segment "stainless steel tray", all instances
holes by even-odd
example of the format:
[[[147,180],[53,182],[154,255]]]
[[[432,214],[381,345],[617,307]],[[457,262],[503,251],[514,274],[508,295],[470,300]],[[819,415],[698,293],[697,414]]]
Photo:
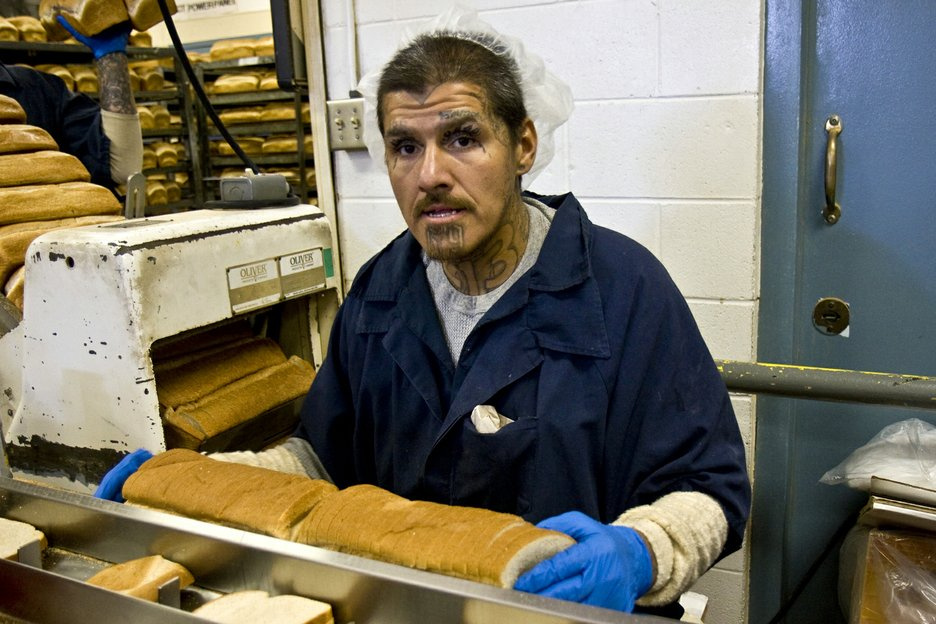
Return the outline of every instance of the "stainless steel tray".
[[[0,561],[0,613],[34,622],[72,622],[98,615],[98,621],[169,622],[201,622],[187,610],[218,594],[247,589],[262,589],[274,594],[296,594],[328,602],[333,606],[336,624],[378,624],[438,622],[542,624],[672,622],[664,618],[626,614],[522,593],[344,554],[159,512],[96,499],[85,495],[0,477],[0,517],[30,523],[45,533],[50,544],[41,569]],[[196,578],[196,587],[188,590],[179,608],[157,605],[93,587],[81,581],[103,565],[153,554],[161,555],[188,568]]]

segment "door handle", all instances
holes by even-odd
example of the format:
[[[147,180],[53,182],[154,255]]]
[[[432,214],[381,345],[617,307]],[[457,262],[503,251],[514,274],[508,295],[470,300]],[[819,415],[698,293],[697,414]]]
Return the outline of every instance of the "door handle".
[[[836,114],[832,114],[826,121],[825,128],[828,136],[827,140],[825,166],[825,206],[823,210],[823,217],[829,225],[837,223],[841,215],[840,205],[835,201],[836,189],[838,137],[842,130],[841,118]]]

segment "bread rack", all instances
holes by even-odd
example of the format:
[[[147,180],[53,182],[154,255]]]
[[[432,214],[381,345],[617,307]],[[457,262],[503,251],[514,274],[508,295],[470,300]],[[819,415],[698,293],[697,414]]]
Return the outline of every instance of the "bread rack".
[[[42,569],[0,559],[0,612],[32,622],[73,622],[79,613],[82,620],[174,623],[202,621],[188,611],[215,595],[246,589],[260,589],[275,594],[296,594],[331,603],[337,624],[410,624],[414,622],[550,624],[651,623],[673,621],[653,616],[627,614],[531,595],[331,551],[149,510],[97,499],[82,494],[0,477],[0,517],[30,523],[45,533],[48,541]],[[157,553],[188,568],[195,577],[195,586],[182,591],[181,607],[174,608],[127,597],[82,583],[97,562],[120,562]]]
[[[87,493],[124,454],[143,447],[155,453],[166,449],[151,354],[154,343],[176,340],[229,322],[246,320],[276,340],[287,355],[297,355],[318,367],[327,348],[327,336],[339,302],[339,280],[332,268],[332,230],[327,218],[316,206],[296,205],[287,207],[192,211],[49,232],[34,240],[27,251],[24,318],[18,326],[0,337],[0,430],[4,435],[7,458],[15,476]]]

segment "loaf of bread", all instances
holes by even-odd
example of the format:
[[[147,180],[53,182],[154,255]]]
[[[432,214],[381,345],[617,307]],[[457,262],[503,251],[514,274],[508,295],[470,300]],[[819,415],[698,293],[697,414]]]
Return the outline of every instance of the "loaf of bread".
[[[278,90],[279,88],[278,80],[275,72],[262,72],[258,88],[261,91],[265,91]]]
[[[219,348],[203,351],[193,357],[166,360],[154,363],[157,393],[160,404],[166,407],[175,408],[195,401],[239,379],[246,377],[263,369],[285,363],[287,358],[277,343],[269,338],[251,337],[245,341],[237,341]]]
[[[219,624],[334,624],[331,606],[326,603],[294,595],[280,595],[272,597],[265,591],[257,590],[247,590],[228,594],[204,604],[193,611],[194,615]]]
[[[35,70],[54,75],[62,79],[66,86],[70,90],[75,90],[75,80],[70,70],[66,66],[51,64],[34,65]]]
[[[274,39],[272,35],[258,37],[254,42],[254,52],[256,56],[273,56],[275,52],[274,43]]]
[[[5,95],[0,94],[0,125],[9,124],[13,124],[20,125],[25,123],[26,119],[26,115],[24,110],[17,100]]]
[[[20,40],[26,42],[44,42],[48,40],[47,34],[40,20],[31,16],[14,16],[6,19],[18,30]]]
[[[342,490],[323,499],[297,530],[294,540],[339,551],[507,588],[512,588],[519,575],[575,543],[573,539],[562,533],[541,529],[514,515],[482,509],[408,500],[373,485],[357,485]]]
[[[258,74],[251,72],[234,73],[221,75],[212,83],[212,92],[216,94],[236,93],[256,91],[259,86],[260,78]]]
[[[39,541],[40,549],[44,549],[47,545],[45,534],[30,524],[0,517],[0,559],[11,560],[18,560],[19,549],[34,541]]]
[[[75,84],[75,89],[80,92],[87,93],[96,93],[99,89],[99,82],[97,74],[93,66],[87,65],[69,65],[68,68],[74,78]]]
[[[155,117],[152,110],[148,106],[142,105],[138,105],[137,108],[141,129],[146,130],[155,129]]]
[[[261,533],[284,539],[291,539],[298,525],[322,499],[337,490],[331,483],[246,465],[213,460],[197,452],[184,449],[173,449],[155,456],[143,464],[124,484],[122,494],[130,503],[162,510],[197,519]]]
[[[512,587],[520,574],[576,543],[563,533],[538,528],[518,516],[483,509],[409,500],[372,485],[357,485],[339,491],[327,482],[250,466],[214,460],[192,451],[176,449],[155,456],[128,479],[122,493],[129,502],[308,544],[507,588]]]
[[[165,85],[165,80],[161,69],[148,69],[139,71],[140,89],[148,91],[156,91],[164,89]]]
[[[19,32],[17,28],[4,17],[0,15],[0,41],[19,41]]]
[[[123,0],[133,28],[139,31],[145,31],[155,25],[164,21],[162,13],[157,0]],[[171,16],[177,12],[177,7],[174,0],[166,0],[166,6]]]
[[[159,587],[178,577],[180,589],[190,586],[194,580],[193,576],[184,566],[166,559],[159,555],[152,555],[106,567],[87,579],[88,584],[153,602],[157,601]]]
[[[181,186],[176,182],[171,180],[167,180],[163,182],[163,184],[166,190],[167,200],[170,204],[181,200],[182,195]]]
[[[1,124],[0,129],[0,154],[31,152],[42,150],[59,150],[58,145],[47,131],[35,126],[24,124]]]
[[[147,179],[145,192],[146,194],[146,203],[151,206],[158,206],[168,204],[168,195],[165,187],[160,180],[149,177]]]
[[[0,155],[0,187],[40,184],[49,184],[80,181],[86,182],[90,180],[90,175],[82,163],[73,155],[53,150],[42,150],[25,154],[10,154]]]
[[[255,56],[255,39],[237,38],[220,40],[213,43],[209,51],[210,57],[213,62]]]
[[[267,367],[240,378],[200,397],[194,402],[167,409],[163,413],[167,446],[196,449],[204,442],[221,433],[247,422],[264,413],[303,396],[308,392],[315,374],[311,364],[298,357],[294,356],[282,363]]]
[[[159,167],[170,167],[177,164],[179,154],[176,148],[173,144],[166,142],[155,142],[152,146]]]
[[[48,38],[53,41],[63,41],[72,36],[58,21],[57,17],[62,14],[74,29],[84,36],[92,36],[111,26],[115,25],[128,19],[128,15],[122,0],[41,0],[38,11],[42,26],[48,34]]]
[[[160,129],[168,128],[170,125],[171,117],[167,107],[159,104],[153,104],[151,108],[154,118],[154,122],[155,128]]]
[[[0,188],[0,225],[30,221],[36,221],[93,215],[116,215],[122,212],[122,205],[111,192],[102,186],[84,182],[71,182],[67,183]]]
[[[288,103],[269,103],[261,108],[260,113],[261,120],[266,122],[275,121],[283,121],[294,120],[296,117],[295,105]]]
[[[262,121],[262,107],[238,107],[224,110],[219,113],[219,117],[224,125],[232,125],[248,123],[256,123]]]
[[[128,39],[128,45],[135,47],[152,47],[153,45],[152,36],[147,32],[132,31]]]
[[[265,138],[259,137],[237,137],[236,141],[244,152],[249,155],[257,155],[262,154],[262,149]],[[235,153],[232,147],[225,141],[216,142],[218,155],[223,156],[233,156]]]
[[[275,135],[267,138],[262,145],[262,153],[266,154],[285,153],[296,153],[298,150],[298,137],[290,135]],[[313,143],[311,135],[305,135],[303,142],[304,149],[307,156],[311,156],[313,152]]]
[[[123,220],[122,216],[93,215],[81,217],[49,220],[45,221],[32,221],[0,226],[0,283],[6,283],[17,269],[24,264],[26,254],[29,244],[39,236],[47,232],[59,229],[114,222]]]

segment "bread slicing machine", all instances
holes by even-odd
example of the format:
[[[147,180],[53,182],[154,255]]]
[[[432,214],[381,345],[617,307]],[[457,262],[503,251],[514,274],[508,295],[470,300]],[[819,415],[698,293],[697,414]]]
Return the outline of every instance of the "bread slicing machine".
[[[339,277],[334,274],[332,234],[328,219],[316,206],[298,205],[291,207],[229,210],[200,210],[50,232],[38,237],[27,250],[23,321],[0,338],[0,422],[12,476],[78,491],[89,491],[123,455],[141,447],[157,453],[167,448],[156,388],[152,351],[155,344],[182,339],[210,328],[245,320],[266,336],[276,339],[287,356],[297,355],[318,368],[327,348],[327,337],[340,300]]]

